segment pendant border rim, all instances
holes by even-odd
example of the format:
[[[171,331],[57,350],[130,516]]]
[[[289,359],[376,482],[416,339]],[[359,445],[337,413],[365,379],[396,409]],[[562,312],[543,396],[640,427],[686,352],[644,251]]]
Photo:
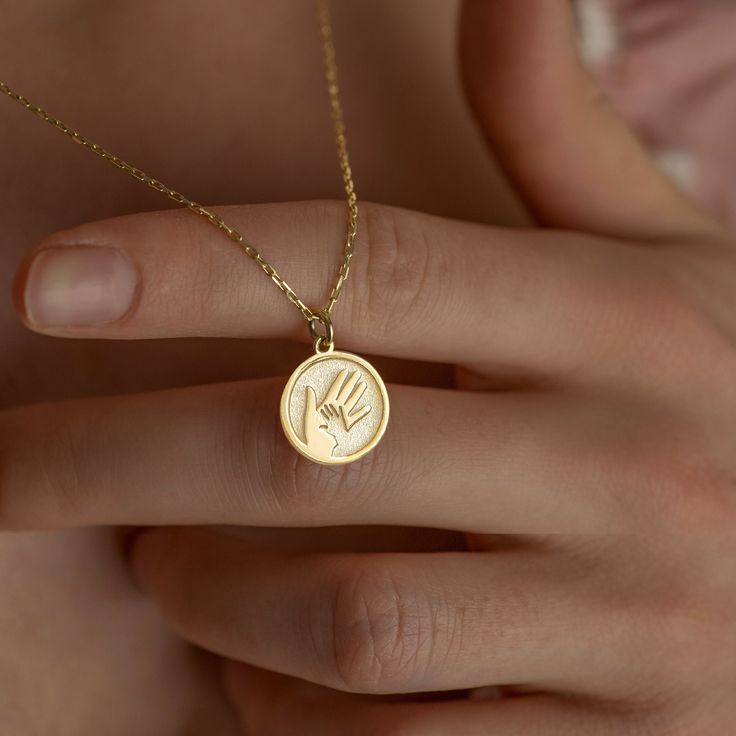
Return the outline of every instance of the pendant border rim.
[[[361,356],[348,352],[335,350],[329,353],[322,354],[316,353],[303,361],[294,369],[287,381],[282,392],[280,407],[280,418],[283,432],[292,447],[304,457],[313,462],[324,466],[345,465],[359,460],[374,449],[382,439],[388,424],[390,409],[388,391],[382,377],[370,362]],[[327,460],[317,459],[304,450],[304,444],[290,425],[289,400],[295,384],[305,367],[312,363],[335,358],[343,358],[356,362],[368,370],[376,382],[383,400],[384,410],[381,420],[375,433],[369,442],[357,452],[347,456],[331,458]]]

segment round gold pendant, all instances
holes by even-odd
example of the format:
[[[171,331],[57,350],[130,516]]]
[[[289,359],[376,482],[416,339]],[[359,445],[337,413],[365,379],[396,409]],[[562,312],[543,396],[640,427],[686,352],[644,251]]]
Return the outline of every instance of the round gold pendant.
[[[295,449],[310,460],[323,464],[344,464],[357,460],[372,450],[383,436],[389,417],[389,399],[384,383],[374,368],[365,360],[351,353],[332,351],[323,353],[319,352],[302,363],[290,377],[283,391],[281,402],[281,421],[286,436]]]

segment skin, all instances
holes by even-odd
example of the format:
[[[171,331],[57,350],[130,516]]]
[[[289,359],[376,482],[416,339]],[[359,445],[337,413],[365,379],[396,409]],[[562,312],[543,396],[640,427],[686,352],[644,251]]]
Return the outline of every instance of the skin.
[[[181,526],[142,533],[130,551],[137,579],[179,635],[222,657],[227,694],[243,732],[270,734],[600,734],[723,734],[734,720],[734,504],[734,236],[674,190],[592,88],[575,57],[571,19],[564,4],[465,2],[460,52],[467,94],[485,138],[540,227],[523,231],[364,202],[359,237],[363,250],[342,303],[339,338],[347,350],[455,366],[455,387],[427,379],[391,386],[392,426],[378,449],[356,466],[323,469],[297,456],[275,430],[280,381],[269,378],[11,409],[0,418],[3,526],[14,529],[115,526]],[[279,339],[298,338],[288,303],[256,269],[238,269],[240,256],[212,229],[183,212],[105,220],[52,235],[32,250],[16,278],[17,310],[30,328],[57,337],[122,339],[215,336]],[[122,320],[92,326],[39,324],[28,311],[34,259],[48,250],[99,242],[122,250],[138,272],[137,297]],[[345,225],[342,204],[322,201],[221,208],[257,241],[276,245],[284,272],[298,269],[306,296],[324,289],[322,263]],[[464,533],[467,548],[442,551],[436,538],[422,550],[363,544],[287,533],[274,536],[200,527],[219,524],[294,528],[402,524]],[[486,685],[513,685],[514,698],[393,701],[394,694],[465,690]],[[206,693],[207,673],[196,670],[196,693]],[[303,251],[321,255],[305,263]]]
[[[31,1],[3,5],[3,42],[0,46],[0,76],[90,136],[192,196],[213,204],[341,197],[313,11],[303,0],[212,0],[205,5],[195,1],[102,3],[81,0]],[[4,734],[53,733],[148,734],[231,733],[234,720],[220,693],[220,678],[206,659],[174,635],[129,576],[118,530],[82,530],[0,534],[0,578],[3,582],[3,604],[0,608],[0,705]],[[3,237],[0,272],[6,297],[0,305],[0,398],[3,408],[90,396],[115,395],[264,376],[284,376],[308,355],[307,346],[291,342],[231,340],[70,341],[34,334],[21,324],[10,300],[13,277],[31,247],[53,231],[106,217],[166,208],[167,201],[99,161],[4,98],[0,102],[0,219]],[[336,7],[334,21],[351,149],[361,197],[451,216],[520,223],[522,208],[496,168],[490,166],[455,77],[454,40],[448,29],[455,7],[443,0],[407,0],[387,19],[374,0],[349,0]],[[403,549],[408,543],[402,532],[346,534],[336,530],[330,534],[292,534],[278,544]],[[381,369],[386,379],[444,385],[452,379],[447,367],[382,359]],[[288,274],[307,298],[322,300],[326,282],[311,288],[296,267]],[[307,331],[286,301],[276,307],[296,337]],[[340,239],[334,239],[313,257],[337,263]],[[431,542],[423,531],[414,546],[455,544],[452,534]],[[254,264],[236,259],[235,273],[249,279]],[[279,243],[259,243],[280,266]],[[243,311],[237,319],[248,323],[253,318]],[[194,92],[210,87],[205,98]]]

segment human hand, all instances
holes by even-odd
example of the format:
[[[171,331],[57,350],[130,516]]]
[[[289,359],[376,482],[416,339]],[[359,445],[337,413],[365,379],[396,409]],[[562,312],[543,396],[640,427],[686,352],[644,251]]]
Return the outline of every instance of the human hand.
[[[369,413],[371,409],[370,405],[358,405],[366,390],[367,386],[365,382],[360,381],[360,372],[354,371],[350,375],[348,370],[344,369],[338,373],[320,406],[319,410],[327,421],[334,418],[340,418],[346,431],[350,430],[354,425]]]
[[[286,201],[329,190],[335,181],[334,146],[324,115],[321,60],[315,52],[314,4],[295,0],[267,3],[218,0],[207,5],[208,19],[203,24],[201,2],[180,0],[156,4],[13,3],[3,7],[3,42],[0,46],[0,77],[11,80],[72,123],[162,176],[168,170],[178,186],[211,202]],[[111,736],[223,733],[230,717],[211,658],[175,635],[129,577],[118,528],[90,529],[0,534],[0,732],[3,736],[104,734]],[[0,409],[65,399],[159,390],[165,388],[279,374],[300,360],[304,347],[289,343],[222,340],[79,341],[48,339],[21,328],[8,297],[13,273],[27,246],[63,226],[157,207],[157,194],[140,187],[4,100],[0,104],[0,269],[6,296],[0,308]],[[369,153],[360,168],[360,192],[383,200],[404,192],[413,206],[471,217],[482,208],[507,222],[514,218],[506,186],[487,186],[480,197],[469,196],[475,181],[488,182],[478,142],[469,142],[468,126],[450,142],[444,158],[423,164],[433,140],[466,121],[467,113],[455,104],[457,92],[451,73],[438,80],[430,67],[417,66],[444,112],[429,121],[411,156],[422,164],[386,175],[383,161],[408,151],[399,136],[383,143],[383,158],[370,159],[374,119],[388,126],[408,126],[423,117],[424,101],[419,95],[394,111],[390,90],[350,85],[345,94],[371,110],[350,132],[351,149]],[[415,73],[409,65],[394,73],[402,52],[391,39],[407,41],[403,28],[385,26],[378,12],[368,20],[358,5],[341,4],[338,43],[351,46],[357,34],[372,48],[380,36],[380,52],[339,54],[347,75],[353,62],[377,78],[390,73],[396,90]],[[416,43],[442,49],[439,66],[451,57],[441,0],[412,0],[422,12],[409,31]],[[450,379],[448,368],[382,361],[381,369],[390,380],[427,382]],[[193,88],[214,89],[223,104],[206,105]],[[468,172],[463,187],[449,184],[456,172]],[[371,528],[370,541],[380,550],[379,532]],[[288,122],[290,111],[299,108],[299,120]],[[46,49],[47,55],[28,55],[31,48]],[[223,74],[223,61],[239,71]],[[177,33],[161,34],[161,28],[177,27]],[[285,119],[288,131],[271,119]],[[253,108],[271,113],[253,116]]]
[[[361,381],[359,371],[353,371],[351,375],[345,368],[337,374],[318,407],[315,390],[309,385],[305,390],[304,431],[304,443],[312,457],[329,459],[338,443],[336,435],[329,431],[330,422],[336,420],[342,423],[344,431],[349,431],[354,425],[368,414],[372,408],[368,405],[357,406],[366,391],[367,385]],[[301,443],[301,438],[296,439]]]
[[[135,552],[136,570],[178,632],[227,657],[356,694],[346,695],[236,665],[228,666],[229,691],[247,729],[262,733],[558,734],[723,734],[733,721],[734,567],[734,290],[734,237],[678,196],[606,109],[591,97],[571,54],[561,6],[509,2],[467,4],[467,44],[469,87],[488,137],[538,218],[569,231],[509,231],[364,204],[359,258],[340,315],[338,337],[360,350],[457,363],[459,391],[392,387],[392,425],[377,450],[356,465],[324,469],[295,455],[278,433],[278,382],[250,382],[15,411],[3,416],[0,439],[4,461],[2,522],[16,526],[107,523],[312,525],[392,523],[458,529],[470,534],[468,552],[425,554],[253,554],[237,537],[204,530],[156,531],[141,536]],[[22,309],[40,331],[70,337],[132,338],[171,335],[243,334],[243,305],[253,316],[246,335],[292,336],[293,315],[276,290],[214,234],[182,213],[106,221],[55,236],[33,255],[74,263],[89,278],[94,260],[110,265],[96,306],[108,323],[81,325],[43,299],[44,270],[21,274]],[[321,245],[342,232],[342,205],[320,203],[231,209],[259,242],[278,244],[284,272],[297,263],[306,289],[322,287]],[[519,698],[390,704],[358,695],[462,689],[491,684],[518,686]],[[202,272],[197,259],[211,250],[208,290],[194,288]],[[72,453],[48,453],[58,432]],[[535,85],[525,53],[533,45],[535,73],[544,72]],[[103,243],[127,254],[119,257],[82,243]],[[114,301],[132,280],[133,303]],[[305,248],[321,255],[309,263],[299,257]],[[513,544],[498,545],[497,534],[512,534]]]
[[[304,416],[304,422],[305,444],[313,455],[319,457],[330,457],[334,448],[337,444],[336,438],[326,430],[329,419],[324,408],[318,409],[315,390],[309,385],[306,389],[306,400]]]

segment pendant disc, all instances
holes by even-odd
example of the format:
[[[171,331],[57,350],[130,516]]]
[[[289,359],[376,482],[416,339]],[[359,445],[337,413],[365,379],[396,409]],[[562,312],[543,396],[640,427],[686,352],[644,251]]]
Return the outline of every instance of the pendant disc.
[[[314,462],[328,465],[349,463],[357,460],[372,450],[383,436],[389,417],[389,399],[384,383],[375,369],[365,360],[350,353],[334,351],[327,353],[317,353],[302,363],[290,377],[283,391],[281,402],[281,423],[287,438],[296,450]]]

